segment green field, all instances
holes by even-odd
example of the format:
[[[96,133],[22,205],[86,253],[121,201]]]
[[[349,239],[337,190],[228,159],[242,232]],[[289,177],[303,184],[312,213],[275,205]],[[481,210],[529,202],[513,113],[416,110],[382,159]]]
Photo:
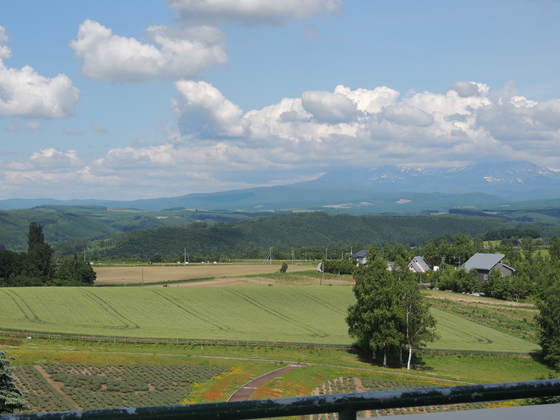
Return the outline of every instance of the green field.
[[[0,288],[0,324],[2,328],[24,331],[141,338],[171,338],[286,342],[332,344],[350,344],[345,319],[347,307],[355,301],[350,287],[303,286],[299,287],[268,287],[233,287],[83,288]],[[441,339],[431,344],[431,348],[440,349],[527,353],[537,348],[534,344],[439,310],[434,310]]]

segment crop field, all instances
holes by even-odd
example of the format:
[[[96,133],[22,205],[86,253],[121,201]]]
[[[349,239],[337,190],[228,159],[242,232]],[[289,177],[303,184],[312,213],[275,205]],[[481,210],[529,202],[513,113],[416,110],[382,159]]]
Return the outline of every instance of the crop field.
[[[39,366],[25,365],[17,367],[15,373],[27,394],[26,398],[32,407],[31,412],[104,409],[109,408],[154,406],[178,404],[188,396],[194,384],[200,384],[228,369],[224,367],[208,366],[152,366],[148,365],[132,366],[93,366],[82,364],[48,364]]]
[[[179,264],[175,265],[122,266],[93,266],[97,276],[95,285],[120,285],[146,283],[199,279],[227,277],[237,277],[241,276],[273,273],[279,271],[281,265],[275,264],[198,264],[190,265]],[[315,266],[300,264],[289,264],[288,273],[313,269]]]
[[[34,332],[60,333],[109,337],[158,338],[176,338],[206,340],[234,340],[351,345],[352,340],[348,337],[345,319],[348,306],[354,302],[352,288],[343,286],[286,286],[239,286],[235,287],[166,287],[72,288],[0,288],[0,325],[6,329]],[[523,340],[443,311],[434,309],[441,339],[430,344],[430,348],[456,350],[527,353],[536,349],[536,345]]]

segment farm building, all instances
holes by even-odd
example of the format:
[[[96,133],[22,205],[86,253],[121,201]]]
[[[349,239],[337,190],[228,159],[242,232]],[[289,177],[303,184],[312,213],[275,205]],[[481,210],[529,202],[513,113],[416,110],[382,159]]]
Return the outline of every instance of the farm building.
[[[487,281],[491,270],[494,269],[498,269],[503,276],[511,276],[515,270],[515,269],[503,263],[505,256],[504,254],[494,254],[476,253],[464,264],[464,268],[468,271],[476,268],[479,281]]]

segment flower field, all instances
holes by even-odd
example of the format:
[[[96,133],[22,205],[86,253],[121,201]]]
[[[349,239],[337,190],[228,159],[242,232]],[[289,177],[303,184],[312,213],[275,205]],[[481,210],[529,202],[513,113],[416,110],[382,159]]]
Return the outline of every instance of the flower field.
[[[379,375],[376,377],[369,377],[365,378],[345,376],[333,379],[325,382],[321,385],[313,390],[313,395],[321,395],[345,393],[395,390],[419,388],[427,388],[437,386],[447,386],[451,384],[435,380],[428,381],[421,379],[416,380],[402,376]],[[488,407],[489,403],[471,403],[469,404],[457,404],[441,406],[434,406],[388,409],[368,411],[358,413],[358,417],[375,417],[399,414],[408,414],[429,413],[484,408]],[[338,417],[333,413],[309,416],[309,420],[334,420]]]
[[[232,340],[351,345],[345,321],[348,306],[355,302],[351,287],[343,286],[260,286],[239,286],[235,287],[129,287],[105,288],[0,288],[0,324],[3,328],[20,331],[71,334],[86,336],[207,340]],[[438,329],[441,339],[429,345],[433,348],[462,351],[505,352],[527,353],[536,349],[537,345],[435,308],[433,312],[438,321]]]
[[[212,366],[167,366],[135,365],[113,366],[93,366],[82,364],[51,364],[39,366],[24,365],[16,367],[16,374],[23,387],[29,393],[25,396],[32,406],[32,412],[43,412],[150,406],[178,404],[187,397],[195,384],[202,383],[227,370],[227,368]]]

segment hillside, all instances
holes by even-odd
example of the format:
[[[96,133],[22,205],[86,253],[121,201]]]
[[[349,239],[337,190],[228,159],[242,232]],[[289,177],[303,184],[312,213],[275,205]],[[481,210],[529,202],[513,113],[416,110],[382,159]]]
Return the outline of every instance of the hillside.
[[[543,236],[560,235],[560,226],[543,224],[515,223],[502,218],[454,216],[447,215],[410,217],[384,216],[353,216],[345,214],[331,215],[320,212],[314,213],[297,213],[254,218],[234,223],[217,223],[212,226],[190,225],[186,228],[169,227],[128,232],[114,237],[109,246],[100,249],[101,255],[107,257],[114,255],[133,258],[140,258],[157,253],[170,255],[177,254],[181,255],[184,247],[191,253],[247,253],[272,247],[280,249],[310,247],[315,246],[324,247],[335,241],[339,245],[351,245],[359,243],[383,245],[387,243],[413,244],[426,242],[430,239],[460,233],[475,236],[492,230],[522,227],[534,227]]]
[[[109,208],[101,206],[73,206],[46,205],[34,208],[4,211],[0,211],[0,244],[5,245],[7,249],[22,251],[27,248],[27,236],[29,224],[35,222],[42,226],[46,241],[52,245],[56,245],[62,242],[78,239],[93,241],[120,233],[138,229],[144,229],[171,226],[182,226],[192,223],[203,221],[210,223],[228,221],[235,221],[271,213],[257,212],[210,211],[188,210],[183,208],[167,209],[160,211],[148,211],[135,209]]]

